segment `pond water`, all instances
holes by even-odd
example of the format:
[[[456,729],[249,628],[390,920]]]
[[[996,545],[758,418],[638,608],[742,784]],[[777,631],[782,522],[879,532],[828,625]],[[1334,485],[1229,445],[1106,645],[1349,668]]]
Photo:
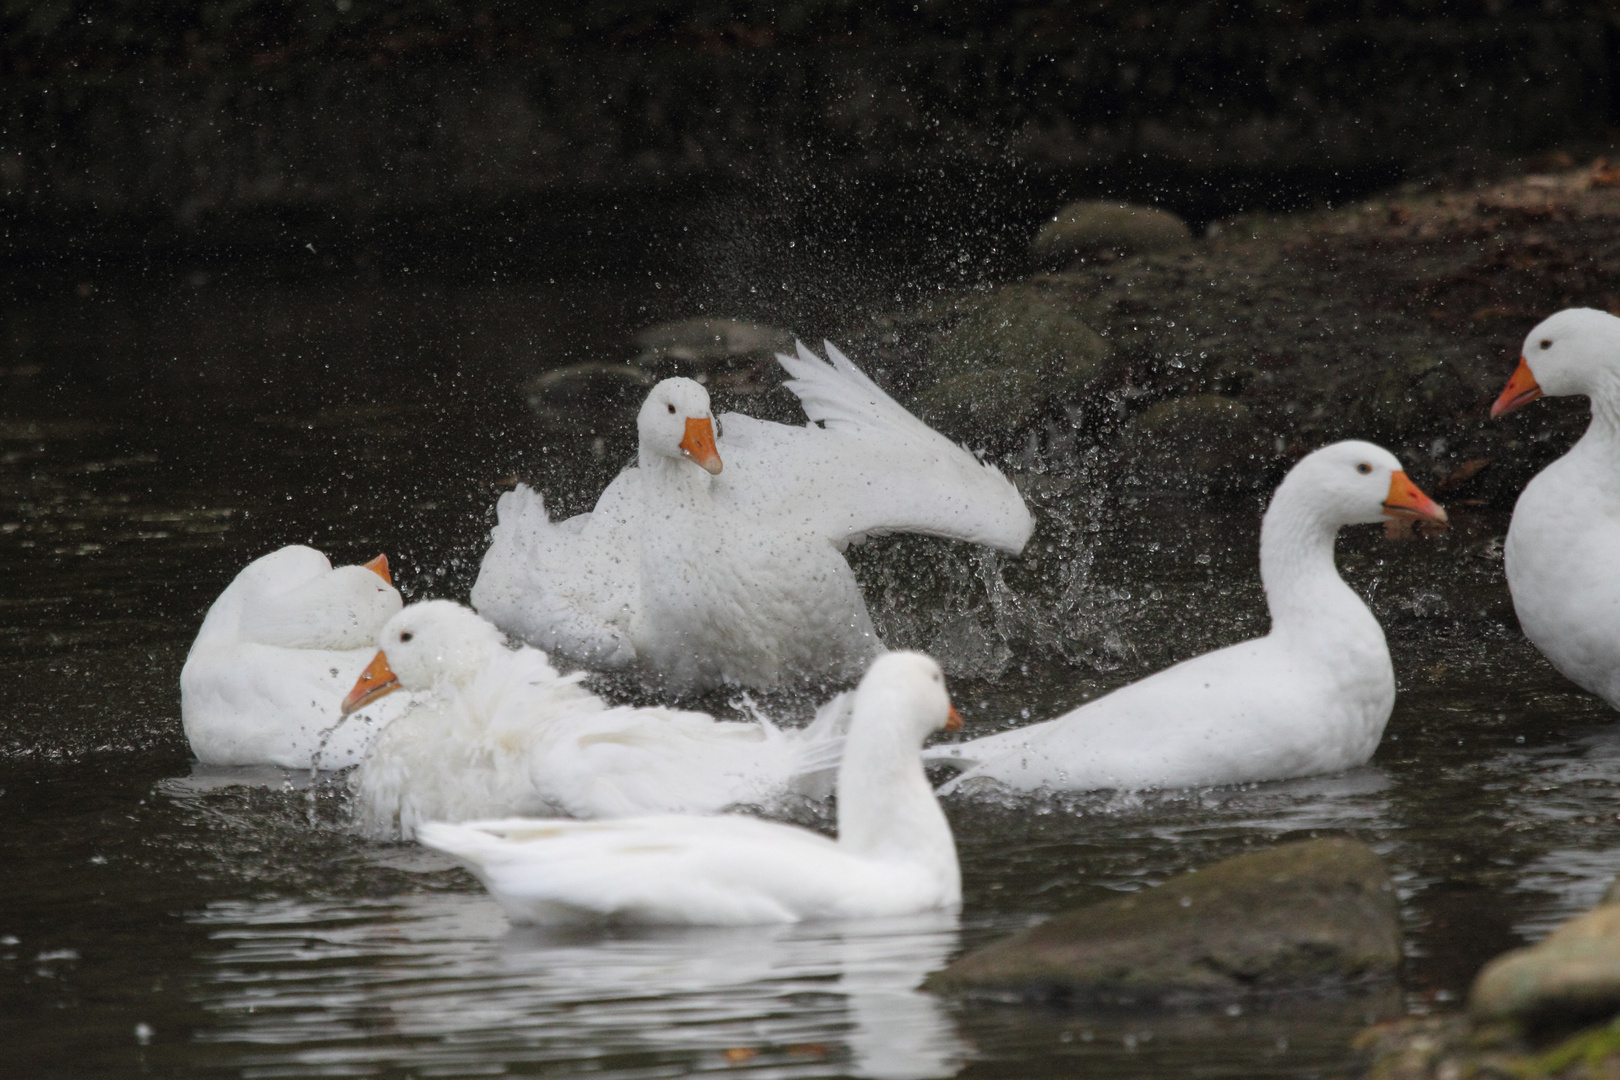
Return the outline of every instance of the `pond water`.
[[[1501,513],[1463,511],[1447,536],[1389,541],[1375,529],[1346,531],[1340,563],[1387,627],[1401,691],[1385,742],[1371,765],[1341,776],[1235,789],[1026,802],[950,799],[966,880],[962,918],[766,929],[549,934],[512,930],[471,878],[417,847],[362,842],[347,830],[340,783],[274,771],[225,778],[193,767],[179,726],[178,671],[204,609],[244,563],[286,542],[310,543],[349,563],[387,551],[406,597],[466,596],[500,491],[519,477],[537,481],[563,510],[581,510],[631,449],[611,415],[545,427],[522,401],[523,381],[557,363],[622,357],[625,334],[661,318],[723,308],[821,335],[895,292],[882,274],[809,302],[794,281],[762,300],[744,278],[681,288],[664,281],[411,275],[314,274],[234,265],[68,273],[12,281],[0,307],[0,775],[0,1074],[20,1076],[676,1076],[1320,1076],[1345,1067],[1349,1036],[1369,1019],[1455,1003],[1482,961],[1591,904],[1620,867],[1620,733],[1608,708],[1563,681],[1519,636],[1500,571]],[[993,558],[945,543],[890,537],[856,551],[857,567],[888,640],[939,652],[973,732],[1044,717],[1177,659],[1262,631],[1265,613],[1254,570],[1260,497],[1215,502],[1113,483],[1106,466],[1054,435],[1015,462],[1041,523],[1025,559]],[[1211,1016],[1096,1015],[939,1002],[914,987],[961,950],[1055,911],[1140,887],[1255,845],[1326,833],[1351,833],[1379,850],[1400,887],[1409,963],[1391,993]],[[806,716],[811,703],[782,699],[772,707]]]

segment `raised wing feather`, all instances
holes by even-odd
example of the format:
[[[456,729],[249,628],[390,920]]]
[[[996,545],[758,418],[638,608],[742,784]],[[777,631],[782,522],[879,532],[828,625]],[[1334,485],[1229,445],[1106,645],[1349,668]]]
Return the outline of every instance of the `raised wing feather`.
[[[635,661],[635,653],[628,634],[638,583],[635,499],[638,474],[630,468],[608,485],[592,513],[552,523],[540,494],[522,483],[501,497],[497,505],[497,523],[470,598],[477,611],[507,633],[572,662],[596,668],[621,668]]]
[[[1015,487],[1001,472],[935,431],[900,406],[829,342],[826,346],[831,362],[820,360],[800,343],[796,357],[778,353],[777,360],[792,377],[785,384],[799,397],[811,424],[802,429],[766,423],[734,413],[721,418],[732,488],[752,501],[773,506],[784,516],[795,517],[839,545],[881,532],[912,532],[979,543],[1014,552],[1022,551],[1034,523]]]

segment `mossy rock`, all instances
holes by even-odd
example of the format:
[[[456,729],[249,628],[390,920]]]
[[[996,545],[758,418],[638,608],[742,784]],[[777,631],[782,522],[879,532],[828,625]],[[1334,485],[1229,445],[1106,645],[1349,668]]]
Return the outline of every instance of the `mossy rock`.
[[[955,437],[993,439],[1000,434],[1016,433],[1054,402],[1071,403],[1095,391],[1113,377],[1112,352],[1107,342],[1045,291],[1025,284],[1001,288],[968,314],[950,333],[936,353],[933,381],[918,395],[917,406],[924,416]]]
[[[1288,844],[1226,860],[1171,879],[1160,886],[1074,911],[970,953],[926,980],[925,990],[1015,999],[1109,1006],[1174,1006],[1221,1003],[1260,994],[1335,989],[1387,981],[1394,975],[1402,955],[1396,894],[1376,853],[1356,840],[1333,838]]]
[[[1194,239],[1188,225],[1176,214],[1158,208],[1107,200],[1085,200],[1066,205],[1043,225],[1029,245],[1031,258],[1038,266],[1060,268],[1081,259],[1103,255],[1126,255],[1176,251],[1190,247]]]

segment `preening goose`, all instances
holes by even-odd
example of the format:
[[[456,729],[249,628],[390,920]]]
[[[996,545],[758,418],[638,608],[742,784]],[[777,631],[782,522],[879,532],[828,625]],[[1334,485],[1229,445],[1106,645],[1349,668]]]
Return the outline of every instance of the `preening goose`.
[[[339,711],[344,694],[373,655],[377,631],[403,605],[392,585],[385,556],[364,565],[333,568],[323,553],[304,546],[288,546],[260,558],[241,571],[209,609],[181,672],[181,709],[184,730],[194,753],[206,765],[274,764],[289,768],[340,769],[357,763],[374,733],[409,706],[404,696],[344,717]]]

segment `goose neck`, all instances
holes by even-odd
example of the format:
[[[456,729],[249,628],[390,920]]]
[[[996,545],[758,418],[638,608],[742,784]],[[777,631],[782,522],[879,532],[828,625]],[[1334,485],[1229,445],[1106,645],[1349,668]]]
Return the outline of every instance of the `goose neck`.
[[[713,479],[712,475],[689,461],[652,452],[644,446],[638,450],[638,465],[649,482],[644,487],[647,497],[688,502],[699,500],[707,496]]]
[[[950,827],[924,773],[916,733],[905,730],[894,715],[864,716],[859,712],[853,719],[838,776],[838,843],[853,854],[897,861],[955,863],[955,849]]]
[[[1277,494],[1263,519],[1260,544],[1260,573],[1272,624],[1272,632],[1309,629],[1348,604],[1365,607],[1340,577],[1333,557],[1339,522],[1300,499],[1284,485]]]

